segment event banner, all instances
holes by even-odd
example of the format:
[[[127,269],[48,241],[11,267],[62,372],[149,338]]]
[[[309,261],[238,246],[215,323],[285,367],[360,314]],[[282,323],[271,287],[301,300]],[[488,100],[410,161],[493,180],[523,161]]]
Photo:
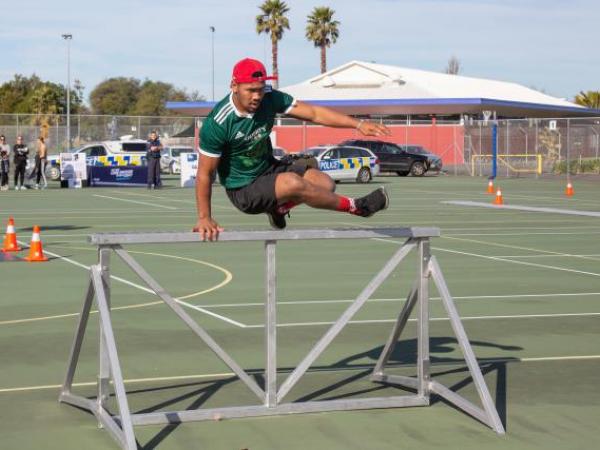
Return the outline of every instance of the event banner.
[[[102,166],[89,166],[90,174],[89,186],[130,186],[135,187],[146,186],[147,182],[147,167],[143,166],[124,166],[120,167]]]
[[[61,175],[61,181],[77,180],[81,181],[87,179],[86,158],[86,154],[70,153],[60,153],[59,157],[60,161]]]
[[[196,174],[198,166],[198,162],[199,158],[197,153],[180,153],[180,165],[181,169],[180,176],[180,187],[195,187]]]

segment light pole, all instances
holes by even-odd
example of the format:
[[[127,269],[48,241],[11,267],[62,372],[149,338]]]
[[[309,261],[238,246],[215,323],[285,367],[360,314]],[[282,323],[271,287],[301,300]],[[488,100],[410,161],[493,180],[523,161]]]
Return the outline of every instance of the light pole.
[[[70,42],[72,39],[72,34],[62,34],[62,38],[67,41],[67,92],[66,90],[67,96],[67,151],[71,150],[71,140],[70,117]]]
[[[212,95],[212,101],[214,102],[215,98],[214,79],[214,38],[215,28],[214,26],[210,26],[211,36],[211,73]]]

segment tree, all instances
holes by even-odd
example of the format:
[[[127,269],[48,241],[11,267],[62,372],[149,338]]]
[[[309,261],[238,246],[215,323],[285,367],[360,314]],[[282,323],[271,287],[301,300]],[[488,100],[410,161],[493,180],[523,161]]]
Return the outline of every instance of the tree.
[[[188,97],[185,91],[177,89],[171,84],[158,81],[154,81],[146,80],[142,85],[137,97],[137,101],[130,112],[133,115],[139,115],[156,116],[165,115],[169,113],[165,106],[166,101],[186,101]]]
[[[105,80],[96,86],[90,93],[90,104],[94,114],[121,115],[126,115],[131,111],[136,103],[141,88],[139,80],[134,78],[118,77]]]
[[[258,7],[262,10],[262,14],[256,16],[256,30],[258,34],[264,33],[270,35],[272,47],[272,59],[273,75],[278,77],[278,43],[282,38],[285,29],[290,30],[288,18],[284,16],[290,10],[285,2],[278,0],[266,0],[263,4]],[[274,87],[277,88],[279,84],[277,78],[273,83]]]
[[[579,105],[587,107],[587,108],[600,109],[600,91],[586,91],[588,92],[581,91],[575,98],[575,103]]]
[[[29,77],[17,74],[14,79],[5,83],[0,86],[0,113],[10,113],[33,114],[43,115],[48,114],[63,114],[66,110],[66,89],[63,85],[46,81],[42,81],[38,76],[34,74]],[[79,112],[82,106],[83,92],[83,86],[76,80],[75,88],[71,96],[71,110],[75,113]]]
[[[457,57],[453,56],[448,60],[448,62],[445,71],[446,74],[455,75],[459,74],[460,70],[461,70],[461,66],[460,62]]]
[[[321,48],[321,73],[326,72],[326,48],[337,42],[339,35],[339,28],[340,22],[332,19],[335,11],[327,7],[315,7],[312,12],[307,18],[306,37],[308,40],[313,42],[315,47]]]

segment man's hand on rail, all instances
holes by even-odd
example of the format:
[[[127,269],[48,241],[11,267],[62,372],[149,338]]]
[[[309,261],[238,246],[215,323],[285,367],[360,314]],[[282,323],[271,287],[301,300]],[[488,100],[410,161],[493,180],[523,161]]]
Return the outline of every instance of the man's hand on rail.
[[[225,230],[215,221],[209,217],[207,218],[198,219],[196,226],[191,230],[194,232],[199,232],[203,241],[209,240],[210,241],[218,240],[219,233]]]

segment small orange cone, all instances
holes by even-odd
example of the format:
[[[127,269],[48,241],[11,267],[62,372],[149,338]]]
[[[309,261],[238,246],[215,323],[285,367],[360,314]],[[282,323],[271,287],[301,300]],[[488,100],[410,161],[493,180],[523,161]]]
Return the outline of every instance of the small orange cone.
[[[500,188],[498,188],[496,192],[496,194],[493,204],[498,205],[504,205],[502,193]]]
[[[16,232],[15,233],[14,221],[13,217],[9,217],[6,232],[4,239],[3,247],[1,251],[4,252],[16,252],[22,250],[22,248],[18,246]]]
[[[494,186],[493,181],[491,178],[488,183],[487,192],[489,194],[494,194]]]
[[[568,197],[570,197],[574,195],[574,190],[572,185],[571,182],[568,182],[567,185],[565,192],[565,195]]]
[[[40,226],[34,225],[33,232],[30,247],[29,256],[25,258],[26,261],[33,262],[41,262],[48,261],[48,258],[45,257],[43,253],[42,244],[40,237]]]

